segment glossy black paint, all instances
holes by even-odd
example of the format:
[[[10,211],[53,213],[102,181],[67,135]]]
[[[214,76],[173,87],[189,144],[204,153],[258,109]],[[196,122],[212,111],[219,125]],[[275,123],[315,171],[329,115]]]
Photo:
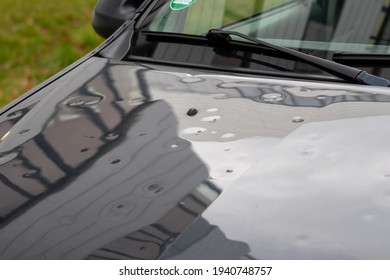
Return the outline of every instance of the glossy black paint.
[[[148,42],[132,33],[143,23],[129,20],[99,48],[72,66],[11,104],[0,112],[0,259],[390,259],[390,249],[390,167],[389,154],[390,89],[343,84],[322,77],[287,74],[261,63],[256,69],[246,69],[242,58],[228,59],[210,46],[188,45],[177,42]],[[302,68],[299,64],[285,58],[269,56],[265,62],[274,63]],[[210,63],[214,68],[201,66]]]
[[[125,21],[134,17],[136,10],[140,7],[142,3],[147,1],[141,0],[99,0],[94,9],[92,24],[96,32],[103,37],[107,38],[113,34]]]
[[[0,256],[4,259],[144,259],[171,258],[175,259],[300,258],[389,258],[388,250],[379,250],[378,244],[385,248],[389,243],[388,208],[389,162],[378,155],[390,152],[385,142],[389,133],[386,122],[389,118],[390,96],[388,90],[374,87],[291,81],[202,72],[187,69],[117,62],[101,58],[91,58],[42,92],[22,102],[1,116],[1,153],[0,157],[1,203]],[[362,166],[374,166],[363,177]],[[351,155],[357,156],[358,165],[351,162]],[[197,114],[189,116],[188,112],[195,109]],[[347,228],[356,231],[353,238]],[[342,146],[350,140],[350,148]],[[361,246],[363,240],[371,246]]]

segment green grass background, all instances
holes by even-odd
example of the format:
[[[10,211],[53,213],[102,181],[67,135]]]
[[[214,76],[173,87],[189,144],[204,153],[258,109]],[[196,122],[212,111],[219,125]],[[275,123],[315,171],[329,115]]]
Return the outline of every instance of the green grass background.
[[[103,41],[93,30],[91,22],[93,7],[98,0],[0,0],[0,107],[1,107],[70,64],[90,51]]]

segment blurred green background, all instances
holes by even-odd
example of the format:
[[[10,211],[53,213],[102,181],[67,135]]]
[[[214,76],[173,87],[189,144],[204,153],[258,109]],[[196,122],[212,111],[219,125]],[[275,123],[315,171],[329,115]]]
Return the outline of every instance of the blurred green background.
[[[0,107],[1,107],[70,64],[90,51],[103,41],[93,30],[91,23],[93,7],[98,0],[67,0],[63,1],[53,0],[0,0]]]

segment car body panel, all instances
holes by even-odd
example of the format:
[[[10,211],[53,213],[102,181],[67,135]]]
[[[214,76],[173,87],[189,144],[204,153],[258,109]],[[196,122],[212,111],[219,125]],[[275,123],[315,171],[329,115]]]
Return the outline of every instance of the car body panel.
[[[389,209],[390,203],[390,148],[387,143],[390,135],[390,89],[325,82],[312,82],[262,77],[144,63],[121,62],[93,56],[42,90],[9,109],[0,119],[0,185],[1,214],[0,243],[0,258],[7,259],[250,259],[389,259],[390,240]]]

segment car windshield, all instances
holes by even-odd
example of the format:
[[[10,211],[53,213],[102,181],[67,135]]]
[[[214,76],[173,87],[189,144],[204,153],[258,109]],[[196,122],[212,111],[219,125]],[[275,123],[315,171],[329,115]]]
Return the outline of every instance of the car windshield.
[[[277,51],[264,48],[260,50],[253,48],[253,44],[241,36],[231,36],[235,43],[234,50],[225,47],[215,48],[215,45],[206,43],[206,36],[211,29],[216,29],[243,34],[270,44],[296,50],[357,68],[377,76],[390,79],[390,27],[389,23],[390,9],[390,0],[225,0],[156,0],[140,23],[136,42],[129,59],[140,57],[171,63],[178,63],[203,67],[216,67],[231,71],[254,71],[268,75],[308,75],[315,80],[319,77],[328,78],[333,77],[328,72]]]
[[[344,52],[370,53],[389,53],[390,28],[388,22],[390,0],[244,0],[166,0],[160,2],[159,8],[149,26],[149,31],[171,32],[198,35],[202,35],[215,28],[236,31],[285,47],[307,49]]]

